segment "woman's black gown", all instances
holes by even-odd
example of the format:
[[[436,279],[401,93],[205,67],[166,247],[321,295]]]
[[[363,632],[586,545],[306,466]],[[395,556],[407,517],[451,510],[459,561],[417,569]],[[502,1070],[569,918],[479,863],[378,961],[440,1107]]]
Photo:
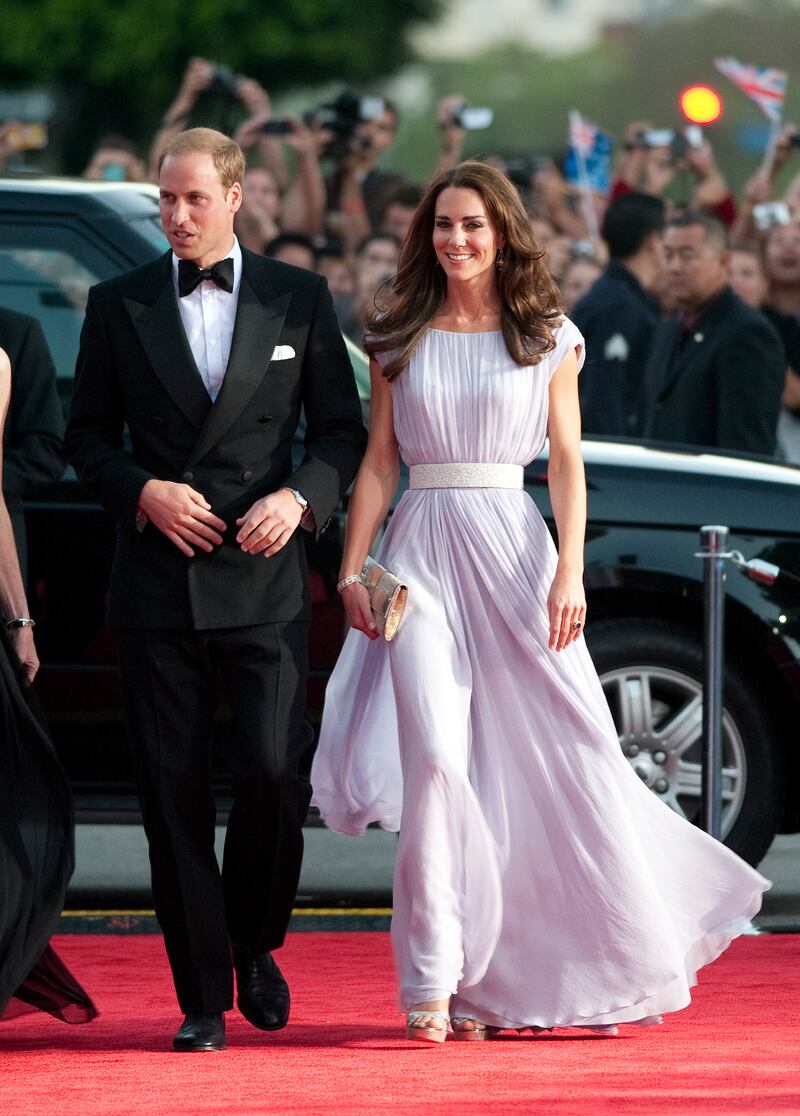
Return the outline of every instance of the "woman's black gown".
[[[51,741],[34,710],[33,697],[6,633],[0,624],[0,1016],[12,999],[39,1008],[68,1023],[87,1022],[97,1014],[91,1000],[48,944],[57,924],[74,864],[72,800],[69,787]]]

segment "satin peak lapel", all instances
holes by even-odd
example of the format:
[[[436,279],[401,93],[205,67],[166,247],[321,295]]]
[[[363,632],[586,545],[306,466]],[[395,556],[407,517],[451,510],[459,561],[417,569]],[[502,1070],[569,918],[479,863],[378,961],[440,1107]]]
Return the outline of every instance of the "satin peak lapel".
[[[209,412],[187,464],[197,462],[222,439],[247,405],[264,378],[292,296],[286,293],[267,303],[262,302],[244,274],[241,282],[231,351],[223,383],[215,403]]]
[[[177,406],[195,427],[200,428],[205,420],[211,406],[211,401],[195,364],[180,317],[170,275],[168,275],[154,303],[149,305],[129,298],[124,299],[125,308],[156,375]]]

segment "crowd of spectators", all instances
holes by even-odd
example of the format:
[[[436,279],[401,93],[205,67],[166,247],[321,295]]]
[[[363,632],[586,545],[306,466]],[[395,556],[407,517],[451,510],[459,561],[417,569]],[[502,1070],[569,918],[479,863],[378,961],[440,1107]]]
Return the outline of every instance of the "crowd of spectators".
[[[580,190],[568,180],[557,157],[506,158],[491,151],[491,132],[485,133],[486,158],[510,174],[526,202],[534,236],[560,286],[564,306],[586,335],[588,360],[580,383],[585,433],[616,438],[650,438],[772,454],[800,463],[800,172],[780,197],[775,194],[779,172],[800,150],[797,128],[788,124],[765,160],[737,195],[726,181],[707,136],[695,143],[654,145],[649,121],[630,123],[607,191]],[[326,275],[343,332],[359,343],[364,317],[381,285],[389,281],[424,185],[383,167],[402,121],[390,100],[347,93],[302,115],[276,118],[268,92],[258,83],[201,58],[192,58],[148,151],[142,153],[123,135],[107,135],[99,141],[83,174],[90,179],[157,182],[158,157],[166,142],[189,125],[204,123],[204,94],[224,90],[243,118],[231,132],[249,158],[235,231],[245,247]],[[462,158],[466,135],[459,111],[465,99],[454,94],[440,100],[435,113],[442,146],[431,175],[456,164]],[[14,149],[12,124],[0,129],[0,168]]]

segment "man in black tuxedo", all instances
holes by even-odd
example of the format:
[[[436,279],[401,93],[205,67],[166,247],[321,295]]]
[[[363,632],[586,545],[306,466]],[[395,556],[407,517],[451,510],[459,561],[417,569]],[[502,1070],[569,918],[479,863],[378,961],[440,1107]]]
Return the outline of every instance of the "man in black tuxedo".
[[[63,412],[58,396],[55,367],[43,332],[35,318],[6,309],[0,309],[0,345],[8,354],[12,371],[12,392],[3,438],[3,490],[11,519],[23,577],[27,566],[27,541],[22,500],[39,489],[58,480],[64,472],[62,445],[64,426]]]
[[[696,446],[772,455],[775,451],[777,423],[786,365],[782,343],[771,323],[737,297],[728,285],[728,254],[725,228],[713,217],[701,212],[688,212],[668,222],[664,240],[668,296],[679,308],[678,312],[658,325],[647,371],[647,410],[644,433],[647,438]]]
[[[240,1011],[257,1027],[276,1030],[288,1021],[289,991],[270,952],[282,944],[294,900],[302,855],[302,826],[308,805],[311,735],[304,720],[309,602],[304,548],[298,525],[321,530],[355,474],[366,441],[355,384],[324,279],[240,249],[232,225],[240,203],[244,159],[238,146],[217,131],[193,129],[174,138],[161,158],[160,214],[172,251],[151,264],[92,288],[88,301],[66,441],[67,457],[119,522],[110,592],[109,619],[118,626],[121,674],[149,846],[155,904],[185,1020],[172,1044],[181,1051],[224,1048],[224,1012],[232,1006],[232,945]],[[234,792],[221,875],[214,854],[214,804],[210,781],[210,749],[217,674],[225,681],[232,719],[230,759]],[[291,450],[302,407],[306,418],[305,457],[295,468]],[[122,443],[126,423],[131,449]]]

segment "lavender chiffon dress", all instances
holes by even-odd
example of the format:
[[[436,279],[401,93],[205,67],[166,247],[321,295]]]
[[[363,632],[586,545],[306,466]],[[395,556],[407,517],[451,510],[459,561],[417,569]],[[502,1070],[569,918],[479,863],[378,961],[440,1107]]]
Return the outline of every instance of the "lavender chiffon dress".
[[[390,645],[351,631],[329,683],[320,739],[312,773],[315,801],[330,828],[359,835],[371,821],[398,832],[392,937],[403,1005],[453,996],[452,1013],[502,1027],[592,1026],[631,1022],[686,1006],[699,968],[718,956],[756,913],[768,882],[723,846],[671,811],[642,784],[621,753],[612,718],[583,638],[559,654],[548,648],[547,596],[556,567],[556,550],[539,512],[523,489],[489,487],[413,489],[403,494],[376,556],[408,583],[410,604],[398,635]],[[557,348],[533,368],[514,364],[500,332],[466,334],[430,329],[392,388],[395,432],[406,463],[529,463],[542,449],[546,436],[549,378],[571,348],[583,359],[583,338],[567,318],[556,331]]]

